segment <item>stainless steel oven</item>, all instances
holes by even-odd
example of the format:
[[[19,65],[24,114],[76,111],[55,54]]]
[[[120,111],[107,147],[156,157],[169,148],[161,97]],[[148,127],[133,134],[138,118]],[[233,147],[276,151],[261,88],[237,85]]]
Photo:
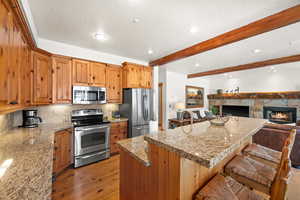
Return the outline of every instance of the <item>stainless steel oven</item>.
[[[72,120],[74,127],[74,168],[79,167],[87,164],[105,159],[110,157],[110,124],[103,121],[103,116],[102,112],[98,110],[91,109],[89,110],[80,110],[72,112]]]
[[[77,86],[73,86],[72,94],[73,98],[73,104],[105,104],[106,102],[106,88],[96,87]]]

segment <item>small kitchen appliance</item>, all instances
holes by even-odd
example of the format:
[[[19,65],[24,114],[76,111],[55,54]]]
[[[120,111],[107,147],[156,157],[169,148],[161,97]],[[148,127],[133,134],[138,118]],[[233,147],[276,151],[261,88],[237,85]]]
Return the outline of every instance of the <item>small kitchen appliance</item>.
[[[42,121],[42,120],[37,114],[37,110],[23,110],[23,122],[22,127],[29,128],[33,128],[38,127],[38,126]]]
[[[71,120],[73,124],[74,128],[74,167],[76,168],[82,166],[105,159],[110,157],[110,126],[109,122],[103,121],[103,114],[102,110],[98,109],[87,109],[83,110],[76,110],[72,111],[71,116]]]

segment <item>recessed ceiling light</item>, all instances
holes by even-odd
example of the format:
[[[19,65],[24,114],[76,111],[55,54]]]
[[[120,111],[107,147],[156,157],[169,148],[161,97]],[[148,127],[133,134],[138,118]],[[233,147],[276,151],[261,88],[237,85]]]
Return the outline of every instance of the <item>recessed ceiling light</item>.
[[[229,74],[225,73],[224,72],[224,76],[227,76]]]
[[[132,21],[134,23],[139,23],[140,21],[141,20],[137,18],[133,18]]]
[[[254,49],[253,52],[255,53],[259,53],[263,51],[260,49]]]
[[[100,41],[105,41],[109,38],[103,33],[96,33],[94,36],[94,38]]]
[[[271,65],[270,69],[273,70],[276,68],[272,66]]]
[[[153,54],[153,50],[151,49],[149,49],[148,52],[148,54]]]
[[[201,65],[198,63],[196,63],[195,66],[198,67]]]
[[[275,69],[272,71],[275,73],[278,71]]]
[[[198,28],[195,26],[194,26],[190,28],[190,33],[194,33],[193,34],[198,32]]]

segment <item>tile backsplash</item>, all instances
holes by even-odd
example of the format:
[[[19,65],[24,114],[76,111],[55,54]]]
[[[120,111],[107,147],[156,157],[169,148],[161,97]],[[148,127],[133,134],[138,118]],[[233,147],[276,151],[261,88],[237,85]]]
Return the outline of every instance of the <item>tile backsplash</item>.
[[[71,118],[70,115],[72,110],[85,109],[92,109],[101,108],[103,111],[105,117],[111,117],[113,111],[115,111],[119,110],[119,105],[117,104],[105,104],[103,105],[56,105],[42,106],[30,108],[31,109],[37,109],[38,111],[38,116],[42,118],[44,124],[45,123],[63,123],[70,122]],[[13,113],[5,115],[0,115],[0,134],[5,131],[13,127],[18,127],[16,126],[22,125],[22,111],[18,111]]]

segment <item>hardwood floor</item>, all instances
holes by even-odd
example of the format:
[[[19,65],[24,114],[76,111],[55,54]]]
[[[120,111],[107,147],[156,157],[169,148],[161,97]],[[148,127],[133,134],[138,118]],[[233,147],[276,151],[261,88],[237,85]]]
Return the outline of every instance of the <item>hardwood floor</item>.
[[[52,199],[55,200],[115,200],[119,200],[119,155],[116,155],[107,160],[76,169],[69,169],[62,173],[53,184],[53,188]]]
[[[69,169],[62,173],[53,184],[53,189],[54,191],[52,195],[53,200],[119,200],[119,155],[116,155],[107,160],[103,161],[90,165],[76,169]],[[300,181],[300,170],[293,169],[293,176],[288,189],[288,200],[296,200],[300,195],[299,187]]]

